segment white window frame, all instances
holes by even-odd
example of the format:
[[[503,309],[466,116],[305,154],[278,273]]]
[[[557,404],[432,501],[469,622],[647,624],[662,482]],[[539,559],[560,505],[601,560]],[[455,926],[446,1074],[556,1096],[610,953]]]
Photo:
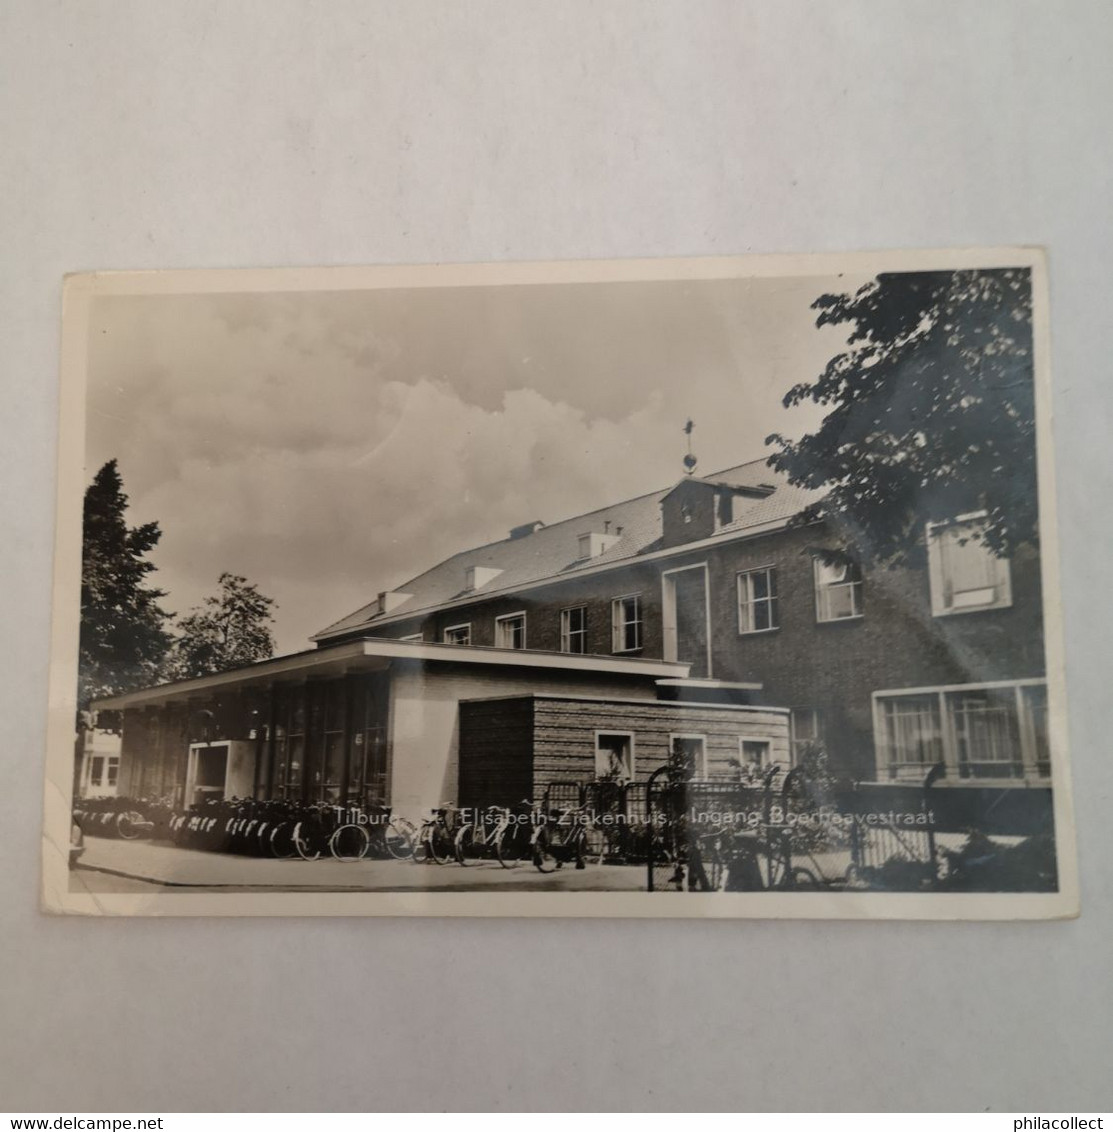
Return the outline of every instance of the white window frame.
[[[662,658],[669,661],[677,661],[679,649],[675,581],[677,575],[693,571],[702,571],[704,580],[704,604],[706,671],[708,680],[713,676],[713,664],[710,573],[707,561],[703,561],[663,571],[661,576],[662,588]],[[642,616],[643,640],[644,646],[644,616]]]
[[[467,622],[446,626],[442,633],[442,642],[446,644],[453,644],[463,647],[471,645],[472,633],[472,622]],[[464,642],[450,640],[448,635],[461,630],[466,630],[467,638]]]
[[[777,588],[777,566],[771,563],[738,571],[736,575],[736,586],[738,631],[739,635],[752,635],[771,632],[779,630],[779,592]],[[752,628],[744,625],[743,610],[750,612],[759,602],[769,605],[771,624],[765,628]],[[771,589],[770,597],[756,599],[752,597],[752,586],[747,579],[762,573],[767,574]],[[744,599],[743,592],[744,588],[747,592]]]
[[[816,622],[825,624],[855,621],[863,618],[863,598],[864,580],[861,576],[861,568],[855,563],[847,562],[848,569],[853,566],[858,569],[859,578],[855,581],[821,585],[820,572],[824,565],[820,555],[813,555],[813,586],[815,597]],[[840,617],[825,616],[824,597],[829,590],[841,587],[852,588],[854,612],[848,616]]]
[[[495,647],[520,651],[525,650],[527,646],[527,615],[525,610],[495,617]],[[517,645],[504,643],[501,639],[507,632],[507,624],[519,620],[521,624],[521,644]]]
[[[560,652],[572,655],[587,655],[587,607],[585,603],[560,609]],[[583,627],[576,632],[576,636],[582,641],[583,647],[579,652],[574,652],[571,648],[572,632],[570,624],[570,613],[581,611],[583,615]]]
[[[616,654],[639,652],[644,646],[644,612],[641,591],[618,596],[612,599],[611,605],[612,619],[612,652]],[[620,621],[620,613],[623,608],[623,603],[632,600],[636,602],[636,619]],[[629,648],[625,644],[625,627],[631,624],[637,625],[637,643]]]
[[[790,731],[790,747],[795,765],[797,751],[799,747],[806,743],[823,744],[823,728],[824,714],[822,709],[809,706],[801,705],[790,709],[789,723]],[[803,713],[809,713],[813,717],[815,736],[811,737],[800,737],[797,733],[797,716]]]
[[[1044,785],[1051,781],[1050,771],[1053,759],[1050,736],[1045,731],[1045,742],[1048,746],[1046,759],[1040,759],[1038,746],[1027,689],[1048,687],[1045,678],[1028,678],[1019,680],[911,688],[884,689],[872,693],[874,743],[878,778],[885,781],[895,780],[890,771],[893,767],[919,765],[914,763],[895,763],[889,744],[884,719],[883,702],[894,698],[934,697],[941,730],[941,751],[948,781],[976,785],[1000,783],[1022,786],[1027,782]],[[1019,755],[1024,776],[1013,774],[997,777],[973,774],[963,776],[958,755],[958,740],[953,716],[949,709],[949,698],[965,692],[1010,691],[1014,693]],[[1040,774],[1039,762],[1048,763],[1048,774]],[[986,765],[990,760],[974,760],[976,765]],[[1012,767],[1016,765],[1015,760],[1001,765]]]
[[[939,535],[960,526],[974,527],[987,517],[985,510],[961,515],[948,522],[928,523],[925,528],[928,556],[928,568],[932,613],[936,617],[951,616],[996,609],[1010,608],[1012,604],[1011,575],[1011,566],[1009,558],[998,558],[986,547],[985,552],[993,562],[997,576],[992,588],[995,592],[991,600],[975,603],[958,605],[946,603],[946,595],[948,587]]]
[[[780,762],[774,758],[774,744],[772,736],[762,735],[739,735],[738,740],[738,761],[740,766],[744,767],[748,765],[745,757],[745,743],[764,744],[766,749],[767,761],[762,762],[758,767],[762,772],[767,771],[773,764]]]
[[[671,759],[675,740],[700,740],[702,747],[702,756],[700,761],[702,765],[697,767],[694,777],[704,779],[708,778],[708,752],[707,735],[703,733],[669,733],[668,740],[668,752]]]
[[[629,758],[628,778],[624,781],[629,782],[635,781],[636,777],[637,760],[635,744],[635,733],[631,731],[605,728],[594,730],[595,774],[596,778],[600,776],[599,765],[599,757],[601,752],[600,741],[601,736],[618,736],[628,740]]]

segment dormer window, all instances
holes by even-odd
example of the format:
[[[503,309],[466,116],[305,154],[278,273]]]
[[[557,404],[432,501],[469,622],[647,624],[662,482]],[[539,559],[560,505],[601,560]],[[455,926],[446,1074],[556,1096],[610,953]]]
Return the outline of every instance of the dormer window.
[[[486,566],[473,566],[466,567],[465,578],[465,589],[469,591],[480,589],[492,581],[504,571],[500,569]]]
[[[619,533],[603,532],[589,532],[580,535],[578,539],[578,560],[589,560],[600,556],[616,544],[621,538]]]

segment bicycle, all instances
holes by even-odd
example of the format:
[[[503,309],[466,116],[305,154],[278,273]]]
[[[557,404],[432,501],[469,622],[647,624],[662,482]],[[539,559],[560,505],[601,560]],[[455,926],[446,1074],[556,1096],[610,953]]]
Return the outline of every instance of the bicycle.
[[[445,803],[441,807],[431,809],[429,818],[423,821],[413,857],[414,861],[426,861],[431,859],[438,864],[445,864],[454,855],[455,823],[455,806],[451,803]]]
[[[409,823],[391,819],[389,809],[381,808],[370,814],[361,809],[350,810],[340,815],[349,819],[338,824],[329,839],[328,846],[333,857],[341,861],[353,861],[361,859],[369,854],[401,860],[411,858],[415,849]]]
[[[503,868],[510,869],[518,867],[529,856],[530,840],[522,831],[528,829],[528,822],[522,823],[522,814],[515,814],[510,808],[491,805],[475,822],[464,824],[456,835],[454,846],[456,860],[463,866],[480,859],[494,857]]]
[[[549,873],[558,870],[566,863],[574,861],[576,870],[586,869],[587,843],[587,826],[590,822],[590,815],[581,807],[562,809],[553,809],[541,812],[531,839],[531,860],[540,873]]]
[[[144,837],[150,837],[154,830],[154,823],[145,819],[144,815],[137,811],[123,811],[116,816],[115,827],[117,837],[124,840],[134,840]]]
[[[758,831],[721,830],[697,837],[688,861],[688,890],[721,891],[785,891],[816,890],[821,887],[819,880],[811,870],[793,863],[790,827],[782,825],[765,825]]]

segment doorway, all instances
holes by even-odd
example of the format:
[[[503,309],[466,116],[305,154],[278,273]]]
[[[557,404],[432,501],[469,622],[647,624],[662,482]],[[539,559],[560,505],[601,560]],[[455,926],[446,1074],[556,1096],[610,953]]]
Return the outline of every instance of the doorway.
[[[711,676],[710,636],[707,571],[705,562],[664,572],[662,576],[663,594],[663,660],[689,662],[691,678],[707,678]]]
[[[196,745],[191,747],[189,773],[187,777],[186,797],[191,805],[198,805],[210,800],[223,800],[225,796],[226,782],[228,773],[229,744],[217,744],[213,745]]]

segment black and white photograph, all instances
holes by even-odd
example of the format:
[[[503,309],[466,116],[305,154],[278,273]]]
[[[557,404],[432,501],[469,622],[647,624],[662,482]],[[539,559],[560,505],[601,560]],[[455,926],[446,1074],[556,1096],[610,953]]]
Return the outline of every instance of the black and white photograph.
[[[44,901],[53,911],[136,913],[1049,918],[1077,914],[1050,453],[1044,258],[1030,249],[864,255],[387,268],[76,275],[67,281]]]

